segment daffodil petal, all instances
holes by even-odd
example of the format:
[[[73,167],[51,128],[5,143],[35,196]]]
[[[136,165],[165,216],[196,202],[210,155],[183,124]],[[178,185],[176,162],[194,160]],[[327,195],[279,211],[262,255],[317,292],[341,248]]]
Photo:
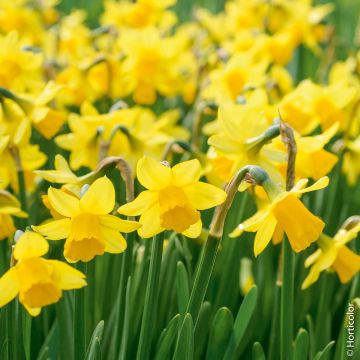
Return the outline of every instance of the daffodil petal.
[[[64,290],[78,289],[83,287],[87,285],[84,274],[78,270],[61,261],[57,260],[47,260],[48,263],[52,265],[55,271],[55,274],[58,287]]]
[[[158,190],[165,187],[169,185],[171,180],[171,169],[152,158],[147,156],[145,156],[138,161],[137,168],[137,177],[140,183],[146,188],[152,190]]]
[[[74,196],[68,194],[60,190],[50,187],[48,191],[48,198],[51,205],[58,213],[66,217],[70,217],[74,216],[79,213],[79,200]]]
[[[321,255],[322,253],[321,249],[318,249],[306,259],[304,263],[304,266],[307,268],[315,263]]]
[[[254,246],[254,255],[257,256],[264,250],[270,241],[273,235],[277,222],[276,218],[270,214],[269,214],[262,223],[257,232],[255,237]]]
[[[308,187],[297,190],[295,191],[298,193],[305,193],[313,191],[322,189],[328,186],[329,182],[329,179],[326,175],[318,180],[312,185]]]
[[[105,227],[126,233],[132,232],[132,231],[136,230],[141,227],[141,224],[135,221],[125,220],[124,220],[112,215],[103,215],[99,217],[100,219],[100,224]]]
[[[200,179],[201,173],[201,165],[198,159],[195,159],[183,162],[176,165],[171,169],[173,178],[171,183],[175,186],[182,187],[192,183],[196,182]]]
[[[19,285],[18,278],[16,270],[17,269],[13,267],[8,270],[0,279],[0,307],[1,307],[5,305],[14,299],[17,295],[19,291]]]
[[[360,269],[360,256],[355,253],[349,249],[345,246],[339,248],[338,255],[333,265],[333,267],[337,273],[339,277],[341,282],[344,283],[348,282]]]
[[[265,210],[260,210],[240,224],[228,235],[232,238],[234,238],[239,236],[245,231],[252,232],[256,232],[262,224],[265,219],[268,215],[269,211]]]
[[[110,213],[113,209],[115,204],[115,192],[114,187],[111,181],[106,177],[101,177],[94,182],[85,193],[80,200],[80,205],[82,209],[90,213],[95,214],[101,215]]]
[[[202,231],[202,223],[201,219],[192,225],[186,230],[182,233],[184,235],[190,238],[198,238],[200,235]]]
[[[127,244],[125,239],[118,231],[108,228],[102,228],[101,230],[102,236],[105,242],[105,252],[114,253],[121,253],[125,251],[127,247]]]
[[[16,244],[14,250],[14,256],[16,260],[21,260],[34,257],[38,257],[42,256],[48,252],[49,246],[48,242],[44,238],[44,237],[37,233],[31,231],[27,231],[21,235]]]
[[[68,218],[64,218],[64,219],[49,221],[38,226],[31,226],[34,230],[47,238],[51,240],[60,240],[65,239],[68,237],[70,230],[71,220]]]
[[[156,205],[146,210],[141,216],[139,220],[139,221],[142,226],[142,227],[138,229],[138,234],[143,238],[149,238],[163,231],[164,231],[164,229],[160,224],[160,210],[158,205]]]
[[[224,202],[227,196],[225,192],[217,187],[213,185],[201,182],[197,182],[183,188],[184,191],[189,201],[194,208],[200,210],[211,208],[220,204]]]
[[[35,317],[39,315],[41,311],[41,308],[31,308],[24,304],[23,305],[27,311],[31,316]]]
[[[121,206],[118,210],[119,213],[124,215],[131,216],[136,216],[141,214],[151,207],[155,204],[158,198],[158,193],[153,191],[143,191],[132,201],[128,203]]]

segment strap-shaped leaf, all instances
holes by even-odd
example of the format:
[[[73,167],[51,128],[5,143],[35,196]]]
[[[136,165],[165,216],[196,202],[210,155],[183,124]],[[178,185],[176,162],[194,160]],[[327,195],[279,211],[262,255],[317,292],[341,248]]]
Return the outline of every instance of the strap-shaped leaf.
[[[96,360],[101,359],[101,343],[104,327],[104,322],[102,319],[95,328],[91,338],[85,358],[87,360]]]
[[[170,321],[168,325],[162,332],[158,343],[157,348],[155,359],[156,360],[164,360],[169,358],[169,353],[173,344],[177,334],[180,317],[180,314],[176,314]]]
[[[222,359],[225,353],[228,343],[230,337],[233,329],[234,320],[231,311],[225,307],[221,307],[216,313],[213,321],[209,338],[207,351],[206,358],[208,360],[215,360]]]
[[[180,260],[177,264],[176,280],[177,288],[177,294],[179,313],[181,314],[185,314],[187,305],[189,298],[189,289],[188,276],[187,271],[184,265]]]
[[[300,329],[297,335],[295,342],[294,356],[294,360],[299,360],[306,359],[308,358],[309,348],[309,337],[308,332],[304,329]]]
[[[194,360],[194,328],[193,321],[191,315],[187,313],[184,320],[183,324],[180,330],[178,346],[177,345],[176,351],[174,355],[174,360]]]
[[[265,354],[261,344],[259,342],[255,342],[253,345],[252,352],[252,359],[255,360],[266,360]]]
[[[241,305],[238,313],[236,317],[232,335],[228,344],[224,359],[227,360],[233,359],[244,335],[248,326],[255,309],[257,300],[257,296],[258,292],[255,285],[246,296],[243,301]]]
[[[328,343],[322,351],[320,351],[315,355],[314,360],[322,360],[326,359],[328,354],[335,343],[335,341],[330,341],[332,342]]]

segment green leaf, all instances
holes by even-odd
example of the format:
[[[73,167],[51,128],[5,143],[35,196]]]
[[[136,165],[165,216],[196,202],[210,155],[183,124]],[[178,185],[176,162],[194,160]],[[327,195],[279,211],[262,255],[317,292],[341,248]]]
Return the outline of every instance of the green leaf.
[[[102,319],[95,328],[90,341],[85,358],[87,360],[96,360],[101,359],[101,343],[104,327],[104,322]]]
[[[188,276],[187,271],[184,265],[180,260],[177,264],[176,280],[177,290],[177,295],[179,311],[180,314],[185,314],[187,305],[189,298],[189,289]]]
[[[310,348],[309,349],[309,357],[312,358],[314,357],[315,351],[315,337],[314,324],[311,316],[309,314],[307,315],[306,316],[306,320],[309,337]]]
[[[295,342],[294,356],[294,360],[301,360],[305,358],[308,358],[309,348],[309,337],[308,332],[304,329],[300,329],[297,335]]]
[[[195,354],[194,352],[195,359],[202,359],[204,351],[207,341],[210,329],[210,324],[212,320],[212,313],[211,311],[212,307],[209,301],[205,301],[201,306],[199,317],[194,330],[194,337],[196,340],[196,345],[194,348]]]
[[[326,358],[329,353],[329,352],[335,343],[335,341],[332,341],[328,343],[323,350],[318,352],[315,356],[313,360],[322,360],[326,359]]]
[[[126,288],[125,305],[125,310],[123,326],[121,339],[119,360],[120,359],[126,359],[127,357],[128,348],[129,344],[130,323],[130,319],[132,310],[131,302],[130,304],[131,282],[131,278],[129,275]],[[115,339],[115,341],[120,341],[117,339]]]
[[[259,342],[255,342],[253,345],[252,352],[252,359],[255,360],[266,360],[266,359],[262,346]]]
[[[59,331],[59,346],[60,358],[63,359],[72,360],[74,351],[73,350],[74,345],[73,338],[73,327],[71,303],[70,293],[65,291],[63,298],[55,305],[56,311],[56,315],[58,323]]]
[[[178,346],[174,355],[174,360],[193,360],[194,356],[194,327],[192,317],[188,312],[185,317],[181,330],[180,330]]]
[[[233,329],[233,325],[234,321],[233,316],[230,310],[225,307],[221,307],[216,313],[212,324],[209,338],[207,351],[206,358],[208,360],[215,360],[222,359],[224,355]]]
[[[248,326],[255,309],[256,304],[257,300],[257,295],[258,291],[255,285],[246,296],[243,301],[241,305],[235,321],[233,332],[228,345],[227,348],[224,359],[229,360],[234,357]]]
[[[164,360],[169,358],[169,354],[171,347],[173,344],[177,334],[180,317],[180,314],[176,314],[171,320],[168,325],[163,331],[160,336],[158,344],[156,353],[155,360]]]
[[[55,321],[52,326],[44,342],[41,347],[41,348],[37,357],[37,360],[45,360],[55,358],[57,358],[57,348],[56,344],[58,336],[59,336],[58,329],[58,325],[57,321]]]

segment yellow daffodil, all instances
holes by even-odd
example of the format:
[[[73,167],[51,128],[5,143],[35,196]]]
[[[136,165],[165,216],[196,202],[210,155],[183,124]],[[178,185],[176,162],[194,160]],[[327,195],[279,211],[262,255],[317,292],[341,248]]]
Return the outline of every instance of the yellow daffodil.
[[[33,51],[24,49],[24,41],[20,40],[17,32],[11,32],[4,36],[0,35],[0,86],[10,89],[13,91],[24,91],[28,89],[36,90],[41,84],[41,73],[40,71],[43,59],[42,54],[33,52]]]
[[[17,164],[10,150],[11,148],[11,144],[9,144],[10,136],[0,136],[0,189],[5,189],[10,185],[16,192],[18,188]],[[20,162],[21,160],[21,165],[24,172],[27,189],[31,190],[34,185],[34,176],[32,171],[40,168],[47,160],[47,156],[39,150],[39,145],[25,144],[17,148]]]
[[[360,136],[352,141],[348,140],[345,143],[345,150],[342,169],[348,181],[349,185],[354,186],[357,182],[360,175]]]
[[[323,233],[317,243],[320,248],[306,259],[305,264],[306,267],[311,267],[308,275],[302,284],[302,288],[305,289],[317,281],[322,271],[329,269],[333,269],[338,275],[341,282],[344,283],[348,282],[360,269],[360,256],[351,250],[346,245],[347,243],[356,238],[360,230],[360,223],[358,223],[349,230],[345,229],[340,229],[333,238]]]
[[[53,82],[49,82],[36,97],[24,97],[18,100],[29,119],[33,125],[45,138],[50,139],[56,134],[64,123],[66,118],[66,114],[49,106],[49,102],[54,102],[54,99],[63,86],[57,85]]]
[[[301,134],[308,134],[314,130],[319,125],[318,120],[313,117],[312,99],[315,91],[314,84],[310,81],[303,81],[291,92],[283,98],[280,104],[280,111],[282,119]]]
[[[174,140],[185,140],[189,138],[189,134],[187,130],[177,125],[181,113],[175,109],[162,113],[158,118],[151,110],[139,107],[121,109],[105,114],[99,114],[91,104],[84,102],[81,108],[82,117],[76,114],[70,114],[69,121],[69,126],[72,132],[67,134],[59,135],[55,141],[61,147],[67,150],[71,151],[70,158],[70,164],[72,169],[76,170],[85,165],[93,170],[101,159],[101,152],[104,146],[107,148],[105,156],[121,156],[127,159],[134,169],[138,160],[143,156],[145,152],[151,154],[155,157],[160,157],[162,153],[165,144]]]
[[[187,69],[183,62],[184,52],[183,43],[181,38],[168,36],[164,37],[156,28],[151,27],[147,29],[128,31],[123,34],[122,46],[125,56],[123,64],[123,80],[124,91],[128,94],[132,93],[134,101],[140,104],[153,104],[157,98],[157,93],[166,96],[176,96],[182,89],[184,80],[186,80],[186,76]]]
[[[4,190],[0,190],[0,240],[3,240],[12,235],[16,231],[13,221],[12,216],[19,217],[27,217],[27,214],[21,210],[21,205],[19,201],[12,195],[8,192]]]
[[[176,3],[176,0],[162,0],[158,1],[152,0],[141,0],[134,2],[127,1],[119,3],[119,2],[108,0],[105,3],[105,9],[101,20],[103,24],[110,24],[115,25],[120,28],[128,27],[139,28],[143,28],[148,26],[157,25],[166,29],[171,26],[176,22],[176,17],[174,13],[165,10]]]
[[[69,290],[83,288],[86,284],[85,275],[63,262],[56,260],[49,260],[41,257],[48,252],[49,245],[46,240],[40,235],[31,231],[27,231],[18,238],[12,254],[17,263],[0,278],[0,307],[4,306],[12,300],[19,294],[19,302],[26,308],[30,315],[35,316],[39,315],[42,307],[55,303],[61,298],[63,290]]]
[[[305,187],[307,183],[306,179],[299,180],[291,191],[274,191],[272,187],[267,193],[270,199],[270,203],[262,206],[255,215],[246,220],[235,229],[230,235],[230,237],[238,237],[243,231],[256,232],[254,247],[254,253],[256,257],[264,250],[272,238],[276,244],[281,241],[285,232],[294,251],[299,252],[304,250],[312,243],[318,239],[325,225],[321,219],[312,214],[298,198],[301,194],[312,191],[321,189],[327,186],[329,181],[325,176],[309,187]]]
[[[260,85],[264,82],[266,69],[268,65],[265,61],[256,63],[248,56],[235,56],[230,59],[223,68],[213,70],[209,75],[210,84],[203,89],[202,96],[203,98],[216,101],[219,103],[230,101],[235,102],[239,96],[241,96],[246,87],[255,87]]]
[[[337,162],[337,156],[334,154],[324,149],[324,147],[336,133],[339,127],[339,123],[336,123],[330,128],[319,135],[301,137],[298,133],[295,133],[295,139],[297,147],[297,151],[295,167],[295,172],[298,178],[311,178],[317,180],[329,173]],[[274,141],[276,147],[284,151],[286,150],[284,144],[279,138]],[[284,175],[286,172],[286,164],[280,162],[277,166],[282,172]]]
[[[202,228],[202,224],[199,210],[207,209],[215,206],[223,202],[226,197],[226,193],[222,190],[212,185],[198,181],[201,175],[201,167],[198,160],[192,160],[177,164],[172,168],[166,166],[149,157],[145,157],[138,161],[137,170],[137,176],[140,183],[148,190],[141,192],[139,196],[133,201],[120,207],[118,213],[130,216],[141,215],[139,221],[142,226],[138,231],[139,235],[144,238],[149,238],[165,230],[172,230],[190,237],[195,238],[200,235]]]
[[[80,198],[57,189],[51,187],[48,191],[48,200],[52,208],[63,217],[62,219],[52,220],[41,225],[32,227],[46,238],[53,240],[57,240],[66,239],[64,250],[64,254],[65,258],[72,262],[81,261],[90,261],[97,255],[101,255],[105,252],[114,253],[120,253],[126,250],[126,242],[120,231],[127,233],[135,230],[140,227],[139,223],[132,221],[126,221],[109,214],[113,210],[115,203],[115,191],[112,183],[108,178],[103,177],[96,180],[86,191]]]
[[[217,134],[210,137],[208,142],[216,151],[217,155],[225,160],[226,167],[229,167],[229,162],[232,162],[230,173],[230,177],[234,175],[240,168],[249,164],[257,165],[261,167],[270,174],[276,183],[282,183],[283,179],[280,173],[275,166],[275,162],[280,162],[285,160],[285,155],[279,151],[271,144],[267,144],[259,146],[258,139],[269,127],[268,120],[258,108],[248,107],[240,105],[227,104],[220,107],[218,113],[219,123],[221,130]],[[217,161],[217,168],[221,164]]]
[[[319,124],[325,131],[338,121],[340,124],[340,128],[343,129],[347,126],[348,120],[347,108],[352,102],[356,92],[356,88],[350,86],[344,81],[333,84],[323,87],[315,84],[309,80],[305,80],[292,92],[285,96],[280,105],[281,116],[289,124],[302,134],[307,134],[314,130]]]

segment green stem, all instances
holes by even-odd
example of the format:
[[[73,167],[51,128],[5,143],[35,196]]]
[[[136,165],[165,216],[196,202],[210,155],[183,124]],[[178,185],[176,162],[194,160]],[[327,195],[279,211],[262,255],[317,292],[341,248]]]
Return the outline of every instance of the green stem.
[[[86,326],[85,309],[86,305],[85,288],[82,288],[75,291],[74,314],[73,318],[74,340],[74,359],[79,360],[83,359],[85,355],[86,351]],[[78,270],[82,272],[86,275],[86,270],[87,266],[86,263],[80,262],[76,266]]]
[[[290,244],[286,236],[282,244],[282,280],[281,303],[281,334],[280,338],[281,348],[281,360],[285,360],[292,359],[292,349],[294,322],[293,312],[294,294],[294,255]]]
[[[18,181],[18,187],[19,189],[18,196],[21,204],[22,210],[26,212],[28,208],[27,203],[26,187],[25,180],[24,171],[22,165],[19,149],[13,146],[9,148],[11,154],[14,160],[16,168]],[[26,219],[22,219],[22,230],[26,230],[25,229],[28,224]]]
[[[142,320],[139,344],[137,355],[137,360],[148,360],[150,357],[150,351],[152,339],[152,333],[154,322],[154,318],[156,313],[156,309],[158,294],[161,263],[164,237],[164,233],[161,233],[152,239],[152,247],[148,280],[146,290],[144,311]]]
[[[229,281],[233,272],[233,268],[235,263],[239,258],[237,250],[236,252],[237,239],[230,239],[227,243],[228,247],[225,254],[227,260],[224,265],[222,272],[221,281],[219,289],[217,292],[215,300],[215,308],[228,304],[229,295],[231,292],[232,281]],[[248,192],[244,192],[242,196],[241,202],[239,207],[237,216],[236,225],[242,222],[247,204],[249,196]],[[224,252],[225,250],[225,243],[224,245]]]
[[[206,292],[211,276],[213,270],[218,249],[221,239],[220,237],[209,235],[201,256],[192,291],[190,297],[186,313],[190,313],[194,322],[195,326],[197,322],[202,302],[203,302]]]

